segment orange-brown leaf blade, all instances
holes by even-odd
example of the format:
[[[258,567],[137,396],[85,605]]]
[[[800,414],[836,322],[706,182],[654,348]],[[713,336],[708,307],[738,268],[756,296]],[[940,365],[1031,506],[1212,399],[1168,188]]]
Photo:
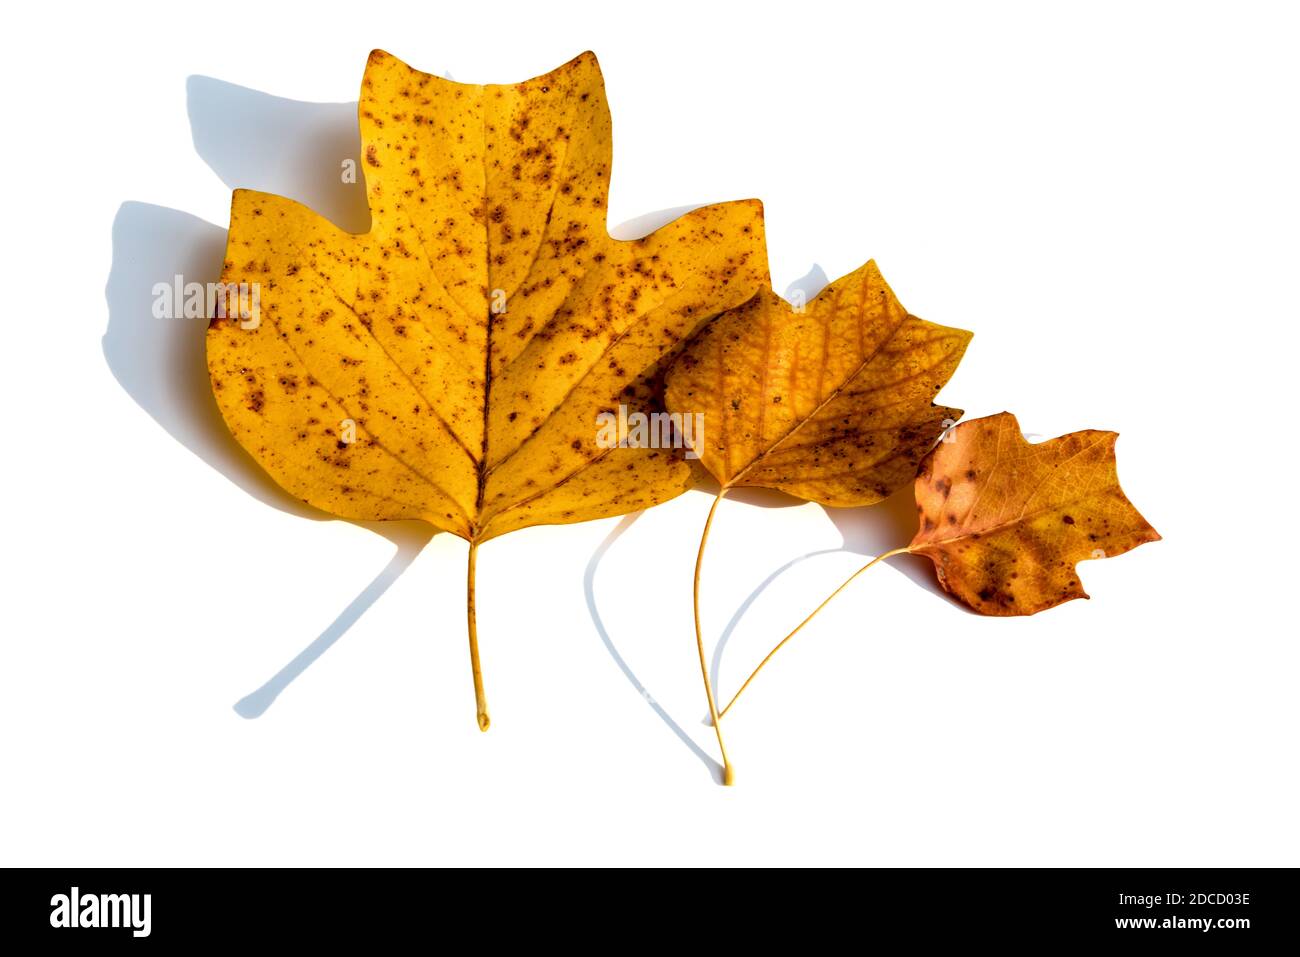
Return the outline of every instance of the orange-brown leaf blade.
[[[1087,598],[1074,565],[1080,560],[1115,556],[1160,537],[1122,492],[1117,476],[1115,451],[1116,433],[1091,430],[1076,432],[1037,444],[1027,443],[1013,414],[1002,413],[957,425],[924,460],[915,484],[920,526],[909,550],[933,559],[942,586],[982,615],[1030,615],[1072,599]]]

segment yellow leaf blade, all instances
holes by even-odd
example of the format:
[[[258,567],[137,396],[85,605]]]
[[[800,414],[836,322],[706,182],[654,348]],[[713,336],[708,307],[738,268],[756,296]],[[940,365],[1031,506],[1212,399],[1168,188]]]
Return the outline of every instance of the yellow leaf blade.
[[[235,319],[214,319],[208,337],[209,366],[219,407],[238,440],[289,492],[337,516],[356,519],[418,518],[477,542],[537,522],[581,521],[656,504],[689,487],[690,466],[671,450],[605,449],[598,442],[597,414],[622,407],[647,412],[659,401],[654,384],[683,342],[711,317],[748,299],[767,279],[761,205],[751,200],[698,209],[640,241],[613,241],[605,228],[611,150],[610,121],[598,64],[589,52],[542,77],[516,84],[476,86],[435,78],[377,50],[367,63],[359,109],[372,228],[365,235],[349,235],[291,200],[242,190],[235,193],[223,282],[258,284],[261,320],[251,328]]]

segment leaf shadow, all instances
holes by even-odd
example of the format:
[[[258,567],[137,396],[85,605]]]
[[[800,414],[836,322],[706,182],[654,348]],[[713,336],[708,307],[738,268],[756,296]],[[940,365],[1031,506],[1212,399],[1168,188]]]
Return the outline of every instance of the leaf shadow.
[[[719,785],[723,784],[723,767],[700,747],[652,696],[623,657],[614,643],[601,617],[595,597],[595,583],[596,573],[603,559],[613,545],[644,512],[640,511],[624,516],[591,555],[584,573],[584,591],[589,615],[607,651],[627,680],[660,719],[695,756],[701,760]]]
[[[715,696],[721,695],[721,681],[725,650],[743,619],[762,594],[783,575],[804,561],[824,555],[847,552],[871,558],[910,542],[917,530],[916,510],[912,483],[908,484],[886,499],[872,506],[849,508],[824,507],[824,511],[840,533],[843,541],[841,547],[816,550],[790,559],[773,570],[742,600],[724,628],[715,647],[711,662],[711,675]],[[921,588],[941,597],[955,609],[969,614],[968,609],[945,591],[936,578],[932,562],[922,556],[904,554],[891,557],[887,562]],[[753,488],[734,490],[727,499],[762,508],[781,508],[805,504],[802,500],[775,490]],[[842,579],[827,581],[824,594],[815,597],[807,610],[841,584]],[[771,645],[775,644],[784,635],[773,635]],[[703,722],[709,724],[709,718],[705,716]]]
[[[684,215],[709,204],[697,203],[652,211],[622,222],[607,229],[611,238],[622,241],[630,241],[640,239],[665,226]]]
[[[120,205],[112,225],[112,263],[105,289],[108,322],[101,349],[111,374],[129,397],[175,440],[255,499],[296,516],[320,521],[336,519],[293,498],[273,482],[229,433],[212,396],[205,359],[205,319],[158,319],[152,313],[155,283],[214,282],[220,277],[227,230],[182,211],[130,200]],[[191,77],[187,82],[188,112],[196,151],[227,186],[263,189],[298,199],[350,231],[364,231],[370,223],[362,175],[354,185],[341,181],[340,160],[360,155],[355,104],[304,103],[275,97],[206,77]],[[410,566],[434,533],[422,522],[353,523],[387,538],[396,548],[390,561],[314,640],[259,688],[236,703],[233,710],[247,719],[261,716],[281,692],[358,620]]]
[[[248,188],[279,195],[298,201],[350,233],[368,232],[371,219],[366,194],[356,102],[314,103],[281,98],[206,76],[194,75],[186,79],[187,109],[195,151],[229,189]],[[354,182],[344,182],[344,162],[351,161]]]
[[[909,482],[886,499],[874,505],[857,508],[826,508],[827,515],[842,535],[844,550],[870,558],[907,544],[915,537],[918,525],[913,483]],[[954,608],[969,613],[968,609],[949,594],[938,581],[933,563],[922,555],[902,554],[888,558],[888,563],[921,588],[942,598]]]
[[[804,304],[810,302],[831,282],[822,267],[817,263],[813,263],[808,272],[803,276],[797,279],[788,286],[783,298],[788,302],[793,302],[797,299]]]
[[[385,568],[355,597],[320,635],[259,688],[238,701],[234,706],[236,713],[245,718],[258,718],[265,712],[284,689],[352,627],[355,622],[383,595],[414,561],[432,536],[430,527],[421,523],[390,523],[418,526],[405,536],[390,533],[390,538],[397,546],[397,550]]]

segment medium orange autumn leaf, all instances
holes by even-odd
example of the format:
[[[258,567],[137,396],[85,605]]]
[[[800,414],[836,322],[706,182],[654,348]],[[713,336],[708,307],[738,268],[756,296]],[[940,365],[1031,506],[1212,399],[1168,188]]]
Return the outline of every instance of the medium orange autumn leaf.
[[[218,406],[235,437],[285,490],[333,515],[356,520],[420,519],[470,541],[471,582],[475,546],[497,535],[535,524],[581,521],[640,509],[671,498],[691,485],[691,468],[672,450],[601,447],[597,414],[652,406],[655,381],[679,345],[712,316],[746,301],[767,279],[761,204],[753,200],[699,208],[641,240],[614,241],[605,228],[612,147],[610,119],[597,59],[590,52],[535,80],[506,85],[465,85],[415,70],[377,50],[366,66],[359,105],[363,160],[372,224],[368,234],[350,235],[295,201],[241,189],[234,193],[223,282],[259,285],[259,322],[213,321],[208,337],[208,362]],[[471,647],[476,657],[471,593]],[[480,724],[486,727],[480,687]]]
[[[715,320],[683,353],[668,373],[666,399],[670,411],[682,414],[703,413],[703,437],[693,436],[692,446],[723,488],[760,485],[830,506],[866,505],[880,501],[914,478],[917,463],[941,432],[961,415],[961,410],[934,405],[932,399],[954,372],[972,335],[966,331],[932,324],[907,313],[871,261],[854,272],[835,281],[798,312],[769,289]]]
[[[1075,598],[1087,598],[1074,565],[1080,560],[1115,556],[1160,537],[1128,500],[1118,483],[1115,452],[1116,433],[1091,430],[1077,432],[1034,445],[1024,440],[1015,416],[1003,413],[957,425],[925,459],[915,484],[920,527],[908,551],[932,558],[944,588],[980,613],[991,615],[1030,615]]]
[[[831,284],[805,306],[795,309],[766,287],[750,301],[718,317],[673,363],[666,378],[666,402],[671,412],[704,426],[692,429],[688,441],[706,469],[720,482],[720,491],[706,519],[697,556],[694,586],[695,631],[702,678],[722,757],[724,784],[735,780],[724,743],[706,658],[700,619],[700,579],[705,547],[719,502],[729,489],[745,486],[770,488],[830,506],[870,505],[882,500],[913,479],[918,461],[943,430],[962,415],[960,410],[935,405],[932,400],[955,370],[972,335],[966,331],[935,325],[908,314],[871,261],[857,270]]]

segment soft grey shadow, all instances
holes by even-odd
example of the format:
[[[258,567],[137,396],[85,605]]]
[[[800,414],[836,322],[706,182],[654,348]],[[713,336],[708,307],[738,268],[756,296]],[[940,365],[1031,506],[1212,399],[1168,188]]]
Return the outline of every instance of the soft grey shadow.
[[[809,559],[823,555],[838,553],[844,549],[822,549],[801,555],[791,559],[771,572],[755,588],[740,604],[725,627],[716,645],[711,664],[711,679],[715,697],[721,707],[730,697],[720,697],[721,678],[723,657],[725,649],[740,622],[764,591],[782,575],[797,565]],[[705,715],[704,723],[711,726],[711,716]],[[772,636],[773,645],[783,636]]]
[[[640,239],[694,210],[710,204],[701,203],[662,209],[646,213],[628,220],[608,229],[609,234],[613,239],[625,241]]]
[[[844,550],[872,557],[910,543],[917,531],[918,523],[913,483],[909,482],[884,501],[871,506],[859,508],[826,508],[827,515],[839,530],[844,542]],[[933,562],[922,556],[905,554],[892,557],[887,561],[918,586],[943,598],[955,608],[971,614],[969,609],[949,595],[938,582]]]
[[[587,565],[584,575],[584,589],[588,612],[607,651],[632,686],[654,712],[690,751],[704,763],[718,784],[722,784],[723,767],[698,745],[650,694],[619,652],[601,618],[595,596],[595,576],[601,562],[611,547],[644,512],[635,512],[623,517],[593,553]]]
[[[758,487],[737,487],[727,491],[726,502],[746,504],[762,508],[782,508],[795,507],[806,504],[806,501],[778,490]],[[697,471],[697,478],[693,489],[712,497],[717,495],[720,486],[716,479],[701,467]]]
[[[793,282],[788,286],[783,298],[789,303],[799,302],[805,304],[810,302],[829,284],[829,280],[825,272],[819,264],[814,263],[806,274]]]
[[[252,189],[284,196],[307,206],[348,232],[363,233],[370,229],[370,215],[366,197],[356,103],[313,103],[281,98],[198,74],[187,79],[187,106],[195,150],[227,187]],[[345,182],[344,162],[350,162],[352,183]]]
[[[171,283],[178,274],[187,282],[205,283],[219,279],[227,231],[182,211],[136,202],[125,202],[119,209],[112,225],[112,265],[105,292],[110,319],[101,344],[108,367],[125,392],[173,438],[256,499],[292,514],[318,519],[328,517],[293,498],[277,486],[232,437],[222,419],[210,387],[205,354],[206,319],[157,319],[152,313],[154,283]]]
[[[270,706],[284,689],[329,648],[375,603],[404,572],[417,557],[431,536],[427,530],[423,535],[415,532],[399,543],[395,554],[388,564],[379,574],[338,616],[319,636],[261,687],[243,698],[234,705],[234,709],[242,718],[259,718]],[[395,523],[415,525],[419,523]]]
[[[303,518],[326,520],[331,517],[295,499],[279,488],[232,438],[212,397],[205,360],[206,321],[199,319],[157,319],[153,314],[154,284],[175,281],[206,283],[219,279],[227,231],[182,211],[136,202],[124,202],[112,223],[112,265],[105,292],[110,320],[101,344],[107,365],[122,389],[175,440],[257,500]],[[345,182],[342,161],[361,157],[355,104],[302,103],[265,94],[207,77],[194,76],[187,81],[187,102],[195,149],[227,186],[259,189],[299,200],[348,231],[362,232],[370,228],[364,178],[358,165],[354,182]],[[355,523],[388,539],[396,549],[388,564],[301,653],[256,691],[240,700],[234,709],[244,717],[258,717],[305,668],[338,640],[413,562],[434,531],[419,522]]]
[[[219,278],[226,231],[185,212],[131,201],[120,207],[112,228],[113,263],[105,291],[110,321],[101,343],[107,365],[122,389],[175,440],[257,500],[302,518],[328,521],[328,516],[282,491],[231,436],[212,397],[205,357],[205,319],[159,319],[152,314],[153,286],[179,275],[187,282],[205,283]],[[387,538],[397,549],[386,567],[303,652],[257,691],[237,703],[234,709],[244,717],[258,717],[293,679],[349,629],[413,561],[432,535],[432,528],[420,522],[355,523]]]
[[[712,658],[711,675],[716,696],[720,691],[724,651],[740,622],[760,596],[782,575],[804,561],[822,555],[848,551],[868,559],[905,545],[911,541],[917,530],[917,516],[912,482],[873,506],[853,508],[824,508],[842,536],[843,544],[839,549],[822,549],[793,558],[772,571],[741,603],[722,632]],[[887,562],[921,588],[940,596],[950,605],[964,613],[973,612],[946,592],[938,582],[932,561],[922,556],[904,554],[891,557]],[[802,502],[778,492],[743,498],[733,492],[728,497],[765,507],[781,507]],[[826,582],[825,594],[830,594],[842,581],[834,580]],[[773,635],[771,644],[775,644],[784,635]]]

